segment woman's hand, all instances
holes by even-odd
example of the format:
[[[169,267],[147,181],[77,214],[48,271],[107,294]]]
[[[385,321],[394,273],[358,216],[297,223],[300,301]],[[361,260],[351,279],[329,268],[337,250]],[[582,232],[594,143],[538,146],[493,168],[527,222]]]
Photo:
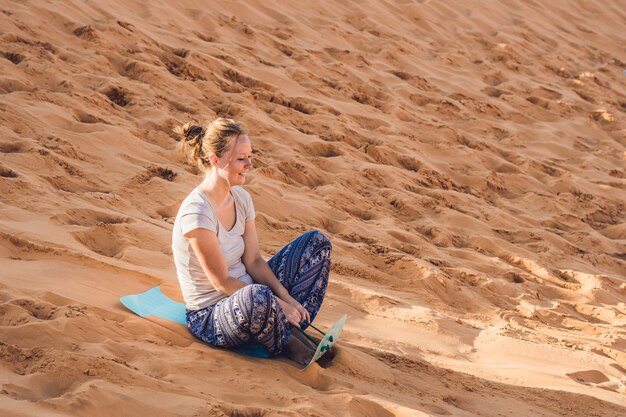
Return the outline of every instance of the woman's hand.
[[[299,303],[294,299],[292,297],[288,297],[288,300],[284,300],[280,298],[276,297],[276,298],[284,313],[289,323],[300,328],[300,323],[304,321],[309,321],[310,317],[308,311]]]
[[[289,323],[295,326],[300,327],[301,317],[301,313],[296,307],[277,297],[275,298],[281,307]]]
[[[300,322],[305,321],[308,323],[310,322],[310,316],[308,311],[296,300],[292,298],[288,302],[297,309],[301,316],[301,318]]]

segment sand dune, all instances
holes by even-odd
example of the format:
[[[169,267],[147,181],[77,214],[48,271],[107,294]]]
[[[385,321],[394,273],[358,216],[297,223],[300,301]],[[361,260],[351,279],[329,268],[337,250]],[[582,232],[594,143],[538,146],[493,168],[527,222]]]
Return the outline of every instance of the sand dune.
[[[100,415],[207,416],[307,415],[368,416],[617,416],[626,414],[626,75],[626,14],[620,1],[496,2],[383,1],[349,2],[177,2],[100,1],[0,2],[0,413],[7,416],[96,416]],[[268,258],[303,231],[317,228],[331,237],[334,246],[331,282],[318,322],[324,328],[345,312],[350,315],[333,365],[300,372],[286,359],[258,360],[210,348],[196,341],[182,325],[136,317],[119,304],[119,297],[160,285],[169,296],[181,300],[170,251],[171,226],[181,200],[199,180],[197,170],[177,156],[172,128],[183,121],[212,119],[215,115],[236,118],[248,126],[256,157],[246,188],[254,198],[262,253]]]

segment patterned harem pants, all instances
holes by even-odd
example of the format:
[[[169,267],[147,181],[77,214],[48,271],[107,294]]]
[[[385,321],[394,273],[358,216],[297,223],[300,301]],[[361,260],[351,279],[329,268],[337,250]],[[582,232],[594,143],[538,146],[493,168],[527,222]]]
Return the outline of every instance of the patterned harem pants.
[[[187,321],[190,331],[199,339],[211,345],[224,348],[235,348],[254,343],[261,344],[270,354],[279,355],[291,336],[290,326],[281,308],[269,287],[265,285],[252,284],[244,287],[212,306],[199,310],[187,310]],[[324,297],[329,277],[332,247],[329,239],[321,232],[314,230],[303,234],[288,244],[268,261],[268,265],[285,288],[309,313],[312,322],[316,316]]]

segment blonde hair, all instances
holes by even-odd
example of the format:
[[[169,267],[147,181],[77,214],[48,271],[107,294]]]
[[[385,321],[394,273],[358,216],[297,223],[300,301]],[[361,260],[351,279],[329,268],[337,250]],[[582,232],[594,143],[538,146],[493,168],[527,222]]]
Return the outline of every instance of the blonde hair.
[[[230,119],[222,118],[218,118],[206,125],[187,123],[175,128],[174,132],[178,134],[180,138],[178,149],[189,161],[196,164],[201,171],[206,171],[207,167],[210,163],[209,157],[213,152],[217,157],[221,157],[233,147],[240,135],[248,133],[242,124]]]

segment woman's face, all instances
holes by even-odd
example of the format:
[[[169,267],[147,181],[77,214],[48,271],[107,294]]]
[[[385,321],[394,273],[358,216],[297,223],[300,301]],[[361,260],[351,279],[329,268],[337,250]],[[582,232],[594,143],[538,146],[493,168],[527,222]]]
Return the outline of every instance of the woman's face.
[[[250,140],[247,135],[240,135],[237,140],[233,148],[219,159],[222,170],[225,178],[231,186],[245,184],[245,175],[253,168],[252,161],[252,149]]]

